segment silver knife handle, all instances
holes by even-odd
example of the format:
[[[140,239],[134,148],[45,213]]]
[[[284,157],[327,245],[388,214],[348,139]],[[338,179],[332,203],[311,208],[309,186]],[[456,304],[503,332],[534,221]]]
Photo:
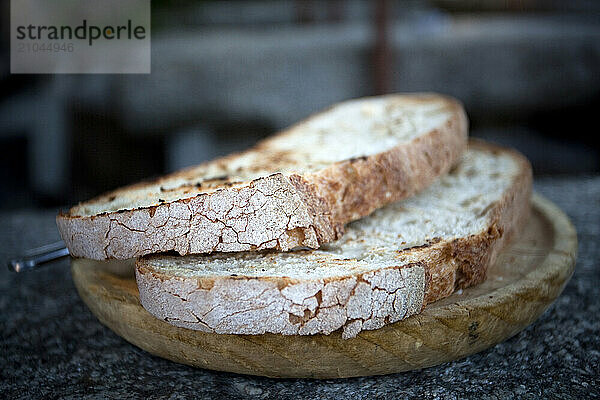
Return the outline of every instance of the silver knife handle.
[[[34,270],[47,263],[69,255],[69,252],[62,241],[47,245],[28,251],[21,257],[13,259],[8,262],[8,269],[13,272],[19,273],[25,271]]]

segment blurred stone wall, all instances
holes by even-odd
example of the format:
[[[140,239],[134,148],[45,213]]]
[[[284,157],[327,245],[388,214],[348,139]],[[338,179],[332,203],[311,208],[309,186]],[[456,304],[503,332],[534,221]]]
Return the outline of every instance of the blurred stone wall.
[[[25,157],[13,157],[1,168],[18,178],[0,190],[0,205],[9,197],[20,199],[12,203],[52,205],[70,203],[122,184],[192,164],[250,146],[255,141],[337,101],[375,93],[373,3],[362,1],[311,2],[312,9],[299,11],[297,1],[197,2],[185,8],[153,8],[152,75],[92,75],[15,77],[1,74],[9,89],[0,102],[0,137],[11,149],[24,147]],[[470,5],[453,14],[431,3],[408,1],[395,3],[388,17],[390,91],[435,91],[452,95],[464,102],[471,120],[472,134],[517,147],[532,159],[536,173],[598,173],[600,149],[587,128],[600,101],[600,7],[593,12],[559,11],[551,9],[538,13],[529,1],[530,13],[473,12]],[[18,184],[23,196],[15,197],[14,185]],[[495,10],[491,0],[486,9]]]

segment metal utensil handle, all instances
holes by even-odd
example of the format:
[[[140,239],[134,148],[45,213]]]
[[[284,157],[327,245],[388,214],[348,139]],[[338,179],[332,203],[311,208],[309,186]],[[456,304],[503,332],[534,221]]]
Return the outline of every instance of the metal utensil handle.
[[[69,255],[69,252],[62,241],[58,242],[27,251],[22,257],[10,260],[8,263],[8,269],[13,272],[19,273],[25,271],[34,270],[45,264]]]

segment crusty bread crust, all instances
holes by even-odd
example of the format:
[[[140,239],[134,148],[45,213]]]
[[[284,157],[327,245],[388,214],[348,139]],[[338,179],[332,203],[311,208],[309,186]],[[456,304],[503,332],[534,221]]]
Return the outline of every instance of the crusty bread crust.
[[[482,213],[488,213],[488,222],[484,230],[476,234],[452,240],[434,240],[425,245],[398,251],[398,264],[363,273],[324,279],[292,279],[288,277],[207,276],[199,277],[185,277],[159,272],[151,266],[154,256],[141,257],[136,263],[136,277],[142,305],[152,314],[174,325],[202,331],[226,334],[261,334],[266,332],[280,334],[328,334],[340,328],[345,339],[355,336],[362,330],[376,329],[420,312],[427,304],[448,296],[456,290],[480,283],[485,279],[488,266],[494,263],[500,250],[523,228],[529,214],[532,177],[530,163],[518,152],[472,140],[470,146],[492,152],[503,152],[510,155],[519,165],[519,172],[500,199]]]
[[[532,170],[529,161],[519,153],[513,150],[494,145],[475,139],[471,139],[469,144],[471,148],[487,149],[492,152],[504,152],[511,155],[519,165],[520,173],[515,178],[510,188],[498,202],[489,210],[490,214],[488,229],[476,235],[457,239],[450,242],[439,242],[418,251],[425,252],[428,259],[428,285],[423,306],[452,294],[455,290],[464,288],[481,283],[486,279],[488,267],[495,262],[499,252],[507,245],[513,237],[522,231],[529,216],[532,185]]]
[[[191,329],[222,334],[259,334],[268,333],[309,335],[314,334],[327,334],[342,328],[344,338],[355,337],[361,330],[378,328],[419,312],[422,308],[426,274],[422,264],[388,268],[356,275],[304,282],[288,278],[275,279],[271,277],[263,278],[234,277],[220,278],[216,277],[193,279],[165,275],[154,271],[145,258],[140,258],[136,264],[136,277],[142,305],[153,315],[174,325]],[[192,302],[195,307],[189,307]]]
[[[407,197],[426,187],[437,177],[447,172],[465,150],[467,139],[467,119],[462,106],[456,100],[436,95],[395,96],[413,102],[441,101],[452,114],[444,125],[410,141],[374,155],[334,163],[320,170],[302,175],[277,173],[240,184],[224,185],[216,190],[153,206],[83,216],[77,213],[79,206],[57,216],[57,225],[61,235],[72,256],[101,260],[114,258],[124,259],[173,250],[182,255],[198,253],[250,251],[272,249],[285,251],[299,246],[317,248],[342,236],[344,224],[364,216],[388,203]],[[147,183],[140,183],[100,196],[99,200],[121,195],[132,189],[143,187]],[[248,151],[254,152],[269,146],[270,138]],[[231,155],[212,162],[225,163],[238,155]],[[186,176],[187,169],[168,176]],[[279,135],[289,135],[293,128]]]
[[[452,108],[454,117],[448,120],[445,125],[422,136],[416,138],[407,145],[398,146],[388,151],[367,157],[340,162],[307,177],[307,180],[315,184],[317,196],[326,200],[331,210],[333,219],[345,223],[364,217],[382,206],[410,196],[430,185],[436,178],[448,172],[467,148],[468,120],[460,104],[448,98],[448,108]]]

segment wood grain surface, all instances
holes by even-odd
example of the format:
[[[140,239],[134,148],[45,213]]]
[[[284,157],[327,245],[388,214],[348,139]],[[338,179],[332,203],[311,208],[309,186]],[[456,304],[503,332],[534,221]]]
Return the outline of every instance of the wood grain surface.
[[[496,265],[491,267],[485,282],[430,305],[420,314],[373,331],[363,331],[355,339],[343,340],[339,331],[326,335],[303,336],[263,335],[220,335],[179,328],[151,316],[140,304],[131,262],[103,262],[81,259],[72,259],[72,275],[80,296],[101,322],[131,343],[155,355],[177,362],[201,368],[272,377],[336,378],[385,374],[423,368],[454,360],[483,350],[516,334],[535,320],[559,295],[572,274],[576,258],[577,244],[575,229],[567,217],[554,204],[535,194],[532,201],[533,211],[525,229],[500,256]]]

